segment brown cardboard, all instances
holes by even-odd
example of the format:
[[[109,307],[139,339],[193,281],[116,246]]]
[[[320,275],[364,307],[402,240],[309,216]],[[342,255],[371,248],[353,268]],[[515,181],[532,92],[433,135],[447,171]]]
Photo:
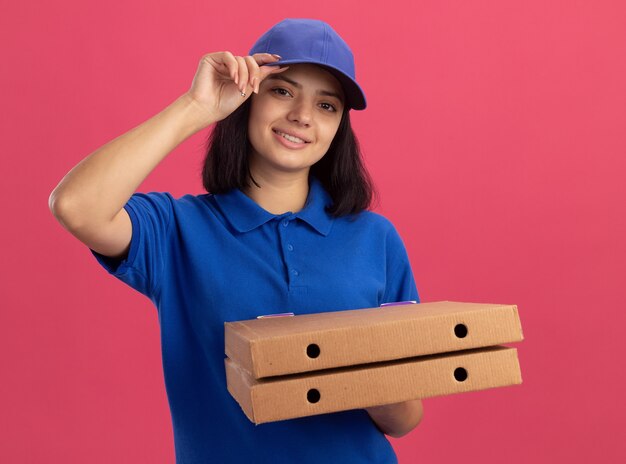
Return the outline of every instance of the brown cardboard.
[[[228,390],[240,405],[249,419],[256,424],[319,414],[400,402],[418,398],[424,398],[520,384],[522,380],[516,348],[496,346],[459,352],[357,366],[339,368],[318,372],[256,380],[244,369],[226,357],[225,361]],[[458,369],[464,369],[467,375],[463,381],[463,371]]]
[[[465,303],[445,301],[343,311],[260,319],[225,323],[225,351],[227,356],[252,374],[254,379],[346,366],[400,359],[418,356],[477,348],[521,341],[523,336],[516,305]]]

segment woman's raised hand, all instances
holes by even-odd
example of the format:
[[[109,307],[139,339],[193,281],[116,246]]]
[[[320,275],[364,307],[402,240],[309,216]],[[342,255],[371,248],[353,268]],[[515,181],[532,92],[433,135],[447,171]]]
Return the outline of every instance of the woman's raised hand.
[[[211,119],[210,123],[224,119],[239,107],[254,91],[258,93],[260,83],[270,74],[282,72],[289,67],[269,66],[262,65],[275,62],[281,58],[277,55],[265,53],[260,53],[249,56],[235,56],[229,51],[209,53],[202,57],[190,88],[187,93],[205,110]]]

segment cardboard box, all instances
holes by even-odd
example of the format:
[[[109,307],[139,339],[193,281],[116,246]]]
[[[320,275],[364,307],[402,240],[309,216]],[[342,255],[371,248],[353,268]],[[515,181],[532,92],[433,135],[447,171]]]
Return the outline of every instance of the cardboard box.
[[[405,305],[260,319],[225,323],[225,352],[228,357],[250,373],[254,379],[406,358],[431,354],[457,351],[521,341],[523,336],[516,305],[449,302],[445,301]]]
[[[339,368],[318,372],[255,380],[248,371],[226,357],[225,362],[228,390],[240,405],[249,419],[256,424],[313,415],[399,402],[415,399],[473,391],[522,383],[516,348],[497,346],[466,351],[349,367]]]

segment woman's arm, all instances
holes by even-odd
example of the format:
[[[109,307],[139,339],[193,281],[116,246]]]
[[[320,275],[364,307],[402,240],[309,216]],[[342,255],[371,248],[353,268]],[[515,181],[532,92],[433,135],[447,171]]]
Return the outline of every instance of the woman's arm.
[[[109,142],[84,159],[68,173],[50,195],[49,204],[51,211],[63,226],[85,244],[104,255],[115,256],[123,253],[130,241],[131,235],[130,219],[122,208],[141,183],[158,164],[178,145],[187,138],[210,123],[200,107],[188,94],[183,94],[165,109],[140,125]]]
[[[365,409],[380,430],[387,435],[395,438],[399,438],[407,434],[419,424],[423,415],[423,405],[421,400],[417,399],[404,402],[367,408]]]
[[[259,67],[264,64],[276,61],[277,57],[267,54],[256,54],[251,57],[235,57],[229,52],[215,52],[202,58],[190,89],[162,111],[140,125],[104,145],[79,163],[65,176],[50,195],[49,206],[54,215],[64,227],[89,247],[105,256],[122,257],[128,250],[132,233],[130,218],[123,207],[150,172],[180,143],[198,131],[228,116],[248,98],[253,89],[258,91],[259,83],[271,73],[285,71],[283,67]]]

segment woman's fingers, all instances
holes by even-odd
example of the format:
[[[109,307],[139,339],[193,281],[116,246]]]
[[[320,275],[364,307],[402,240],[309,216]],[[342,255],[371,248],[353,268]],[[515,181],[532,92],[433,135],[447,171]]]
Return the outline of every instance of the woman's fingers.
[[[205,109],[211,120],[220,121],[229,115],[251,96],[252,92],[259,93],[261,82],[270,74],[284,71],[288,67],[281,67],[275,62],[281,58],[266,53],[243,57],[234,55],[228,51],[222,51],[204,55],[201,59],[191,84],[188,94]],[[274,66],[265,66],[274,63]]]
[[[240,57],[236,57],[240,69],[238,86],[240,91],[245,94],[247,93],[247,87],[249,86],[252,92],[258,93],[261,81],[271,73],[284,71],[287,68],[281,68],[277,66],[264,66],[262,65],[273,63],[280,59],[280,56],[267,53],[261,53],[250,56]],[[242,72],[242,59],[245,64],[245,68]],[[245,74],[247,71],[247,80]]]
[[[261,82],[270,74],[284,71],[289,67],[281,67],[277,65],[271,66],[264,66],[275,62],[280,59],[280,56],[267,53],[260,53],[249,56],[237,56],[228,51],[224,51],[206,55],[203,60],[210,64],[223,84],[225,80],[235,84],[235,87],[244,99],[254,92],[258,94]],[[196,88],[196,92],[203,93],[204,89],[200,88]]]
[[[272,65],[282,58],[279,55],[266,53],[259,53],[252,56],[259,67],[257,76],[255,80],[255,91],[258,95],[260,84],[268,75],[282,72],[288,69],[290,66]],[[263,66],[267,64],[269,66]]]
[[[249,76],[248,80],[248,84],[251,88],[253,92],[258,93],[257,86],[257,82],[259,78],[259,66],[253,56],[245,56],[244,59],[248,68],[248,72]]]
[[[237,87],[240,93],[249,94],[248,87],[253,91],[258,93],[260,83],[271,73],[281,72],[287,69],[287,67],[271,66],[264,66],[262,65],[274,63],[281,58],[279,55],[264,53],[259,53],[249,56],[237,56],[228,51],[225,51],[220,53],[213,55],[215,61],[218,66],[217,71],[226,76],[227,74]]]
[[[208,55],[209,58],[217,65],[216,69],[219,73],[224,75],[224,76],[228,75],[233,81],[237,82],[238,63],[234,56],[231,52],[227,51]]]
[[[278,66],[264,66],[262,65],[274,63],[281,58],[279,55],[264,53],[258,53],[253,55],[244,57],[246,63],[248,67],[249,78],[248,82],[253,92],[258,93],[260,84],[271,72],[282,72],[287,68],[281,68]]]
[[[281,59],[280,55],[265,53],[258,53],[253,55],[252,56],[252,57],[259,66],[264,65],[262,64],[272,63],[280,59]]]
[[[248,82],[249,76],[248,68],[246,62],[244,58],[240,56],[236,56],[235,59],[237,60],[238,68],[237,79],[236,83],[240,92],[242,93],[246,93],[246,87]]]
[[[264,79],[271,74],[275,74],[283,72],[290,68],[287,66],[281,66],[275,65],[277,66],[261,66],[259,69],[259,77],[258,82],[259,86]],[[258,89],[258,84],[257,86]]]

